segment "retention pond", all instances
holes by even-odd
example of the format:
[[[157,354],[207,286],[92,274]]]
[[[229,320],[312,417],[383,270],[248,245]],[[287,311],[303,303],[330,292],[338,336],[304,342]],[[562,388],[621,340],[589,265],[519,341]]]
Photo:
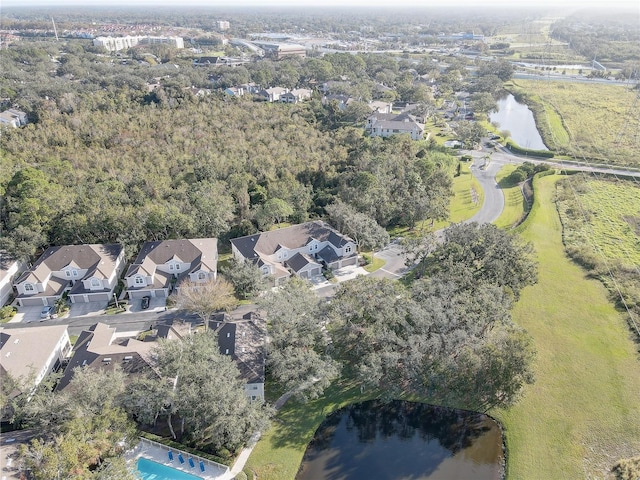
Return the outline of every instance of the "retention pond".
[[[296,480],[349,480],[354,479],[399,480],[469,479],[482,480],[498,480],[504,478],[504,456],[502,434],[498,424],[487,415],[411,402],[395,401],[388,403],[370,401],[346,407],[331,414],[318,429],[305,454]]]

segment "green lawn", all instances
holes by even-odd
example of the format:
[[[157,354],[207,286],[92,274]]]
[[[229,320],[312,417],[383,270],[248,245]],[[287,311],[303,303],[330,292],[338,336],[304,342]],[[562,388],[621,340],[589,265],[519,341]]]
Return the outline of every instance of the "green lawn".
[[[373,256],[372,252],[362,252],[362,256],[366,258],[369,262],[364,268],[367,272],[371,273],[383,267],[386,263],[383,259]]]
[[[265,433],[257,444],[248,461],[245,471],[249,470],[255,472],[260,480],[285,480],[294,478],[298,470],[307,445],[312,438],[317,428],[327,415],[344,406],[354,403],[374,398],[374,391],[369,395],[360,393],[360,390],[342,381],[338,381],[327,390],[322,398],[303,404],[290,400],[279,412],[270,429]]]
[[[427,232],[435,231],[449,226],[453,223],[458,223],[470,218],[479,211],[484,201],[484,192],[478,181],[471,173],[470,168],[471,162],[461,162],[461,168],[460,175],[453,178],[453,190],[454,194],[450,201],[450,215],[448,220],[436,222],[432,224],[430,220],[419,223],[413,231],[406,227],[393,229],[389,232],[392,237],[399,236],[420,236]],[[473,194],[475,191],[475,199]]]
[[[586,278],[584,271],[565,256],[561,236],[561,224],[553,203],[555,183],[560,177],[548,176],[535,181],[536,204],[520,230],[524,238],[534,243],[539,259],[539,279],[536,285],[525,289],[513,312],[514,319],[533,335],[538,353],[536,364],[536,383],[528,387],[519,403],[507,411],[496,412],[496,416],[504,423],[509,454],[508,479],[553,479],[604,478],[617,459],[640,452],[640,367],[636,350],[623,317],[608,300],[606,290],[598,281]]]
[[[505,206],[501,214],[494,224],[500,228],[510,228],[520,221],[525,212],[525,201],[520,186],[511,184],[506,181],[506,177],[516,169],[518,165],[505,165],[496,176],[496,180],[504,195],[505,201]]]

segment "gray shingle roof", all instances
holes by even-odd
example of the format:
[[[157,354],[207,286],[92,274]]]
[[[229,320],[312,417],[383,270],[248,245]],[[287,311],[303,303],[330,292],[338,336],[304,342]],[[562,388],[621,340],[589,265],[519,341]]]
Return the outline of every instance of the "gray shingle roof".
[[[117,244],[85,244],[81,245],[58,246],[48,248],[30,269],[23,273],[15,283],[20,283],[29,280],[40,283],[44,281],[51,272],[61,270],[68,265],[73,264],[79,269],[88,269],[87,277],[94,275],[100,278],[109,278],[116,268],[116,261],[122,251],[123,247]]]
[[[202,268],[211,272],[215,272],[217,268],[217,238],[199,238],[197,239],[187,239],[146,242],[143,246],[135,260],[127,271],[126,276],[129,277],[141,271],[151,276],[156,270],[156,266],[164,264],[173,258],[177,258],[182,262],[191,264],[192,268],[186,272],[182,272],[183,275],[187,274]]]
[[[245,258],[256,261],[260,254],[265,255],[272,255],[282,246],[291,249],[296,249],[304,246],[312,239],[322,242],[328,241],[336,247],[341,248],[351,240],[347,237],[341,234],[324,222],[320,221],[313,221],[285,228],[237,238],[231,240],[231,242]]]

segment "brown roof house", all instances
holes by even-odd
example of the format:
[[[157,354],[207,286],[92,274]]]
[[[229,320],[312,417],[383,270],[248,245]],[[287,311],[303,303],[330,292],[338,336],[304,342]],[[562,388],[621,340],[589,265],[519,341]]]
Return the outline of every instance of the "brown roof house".
[[[210,321],[210,326],[217,334],[220,353],[224,355],[230,355],[236,364],[245,383],[245,393],[250,400],[264,402],[265,365],[266,357],[265,349],[266,335],[266,321],[254,312],[250,312],[241,318],[234,319],[228,315],[220,314]]]
[[[4,377],[7,373],[16,379],[27,381],[32,385],[25,385],[26,388],[31,387],[31,393],[40,382],[51,372],[58,369],[70,351],[71,347],[66,325],[54,325],[25,328],[0,328],[0,374]]]
[[[272,276],[276,285],[280,284],[292,275],[296,275],[302,278],[308,279],[321,274],[323,268],[338,269],[345,266],[357,264],[356,244],[353,240],[343,235],[322,221],[313,221],[280,229],[237,238],[231,240],[233,256],[238,260],[250,261],[259,267],[264,274]]]
[[[196,282],[203,282],[215,279],[217,274],[217,265],[218,255],[216,238],[202,238],[198,239],[166,240],[145,243],[136,259],[127,271],[125,277],[129,298],[134,299],[146,296],[165,298],[169,296],[173,288],[186,278]]]
[[[56,387],[59,391],[67,386],[73,377],[73,373],[76,368],[107,369],[113,369],[118,365],[126,374],[139,374],[151,372],[155,372],[152,351],[157,344],[155,341],[161,336],[170,340],[180,339],[182,335],[178,329],[171,327],[159,327],[156,335],[145,337],[145,342],[131,338],[119,338],[116,334],[116,329],[102,323],[97,323],[81,333],[73,348],[73,355],[64,371],[64,375]]]
[[[53,305],[67,290],[71,303],[100,301],[107,303],[112,295],[125,264],[123,246],[116,244],[85,244],[77,245],[50,247],[43,253],[33,266],[18,277],[14,284],[18,293],[17,299],[20,306]]]

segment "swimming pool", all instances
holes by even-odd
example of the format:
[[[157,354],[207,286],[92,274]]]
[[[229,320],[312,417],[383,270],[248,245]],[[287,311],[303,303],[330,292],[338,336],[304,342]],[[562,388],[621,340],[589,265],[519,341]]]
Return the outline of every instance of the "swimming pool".
[[[196,476],[161,464],[142,457],[137,460],[136,466],[141,478],[144,480],[202,480],[202,477]]]

